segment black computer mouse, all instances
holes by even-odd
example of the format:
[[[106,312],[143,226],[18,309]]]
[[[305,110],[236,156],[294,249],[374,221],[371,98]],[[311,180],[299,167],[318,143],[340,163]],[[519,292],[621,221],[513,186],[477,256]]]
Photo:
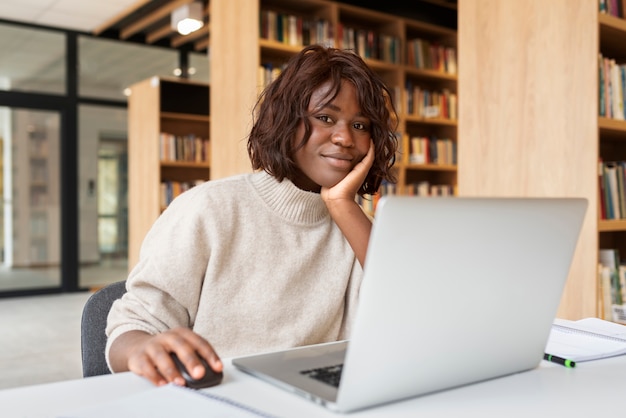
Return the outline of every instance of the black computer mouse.
[[[223,372],[215,372],[209,365],[204,358],[200,357],[199,358],[205,369],[205,373],[203,377],[199,379],[194,379],[188,372],[186,368],[175,353],[171,353],[171,357],[184,379],[187,387],[197,389],[206,388],[220,384],[223,378]]]

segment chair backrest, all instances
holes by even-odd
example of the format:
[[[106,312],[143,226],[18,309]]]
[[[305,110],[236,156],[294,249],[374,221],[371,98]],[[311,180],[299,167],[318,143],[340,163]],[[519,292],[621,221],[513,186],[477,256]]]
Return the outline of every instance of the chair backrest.
[[[125,280],[110,284],[100,289],[90,296],[83,309],[81,323],[81,346],[83,377],[102,375],[111,373],[106,362],[105,353],[105,349],[107,338],[105,332],[108,314],[114,301],[118,299],[126,292]]]

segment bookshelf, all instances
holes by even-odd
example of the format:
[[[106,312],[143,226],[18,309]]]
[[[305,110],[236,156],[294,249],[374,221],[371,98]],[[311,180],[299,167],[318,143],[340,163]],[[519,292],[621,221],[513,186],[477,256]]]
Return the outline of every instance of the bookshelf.
[[[210,180],[210,149],[208,145],[210,120],[209,113],[209,85],[182,80],[153,77],[132,85],[128,104],[129,126],[128,150],[129,168],[129,269],[132,269],[138,260],[139,250],[145,235],[151,226],[168,204],[164,193],[172,184],[177,193],[183,191],[186,184],[190,187],[198,182]]]
[[[620,167],[626,159],[626,123],[623,111],[623,93],[614,88],[615,97],[622,97],[622,110],[620,114],[615,114],[621,111],[610,102],[611,95],[606,96],[606,84],[604,79],[609,74],[607,62],[612,59],[617,66],[626,64],[626,20],[622,17],[600,12],[598,16],[599,34],[599,55],[598,70],[600,75],[598,88],[599,92],[598,144],[599,158],[604,166],[614,165]],[[623,261],[626,254],[626,214],[621,206],[622,213],[613,212],[613,206],[609,202],[601,184],[605,179],[600,175],[598,196],[601,201],[599,205],[598,234],[599,250],[617,249],[618,262]],[[610,309],[605,312],[605,319],[614,319]],[[604,171],[599,167],[599,175]],[[623,195],[623,188],[618,195]],[[598,302],[598,306],[602,306],[602,302]],[[617,317],[623,316],[617,313]],[[612,207],[609,212],[608,206]]]
[[[407,45],[407,56],[411,46],[413,50],[420,48],[423,42],[436,48],[437,53],[444,54],[451,50],[455,55],[452,59],[444,61],[449,64],[449,68],[441,67],[437,69],[431,60],[426,59],[426,66],[410,65],[417,60],[408,57],[403,61],[407,64],[402,67],[404,86],[401,117],[403,137],[403,150],[400,176],[401,194],[415,194],[424,183],[439,190],[427,192],[431,195],[457,194],[457,122],[458,118],[457,107],[457,71],[456,60],[457,32],[420,22],[405,20],[404,40]],[[442,106],[436,106],[424,107],[417,105],[423,101],[415,97],[415,88],[427,95],[435,95],[435,101],[445,100]],[[435,147],[440,151],[424,153],[416,153],[414,144],[427,137],[430,143],[426,149]],[[424,151],[424,145],[418,148]]]
[[[449,29],[351,5],[324,0],[256,0],[213,1],[211,9],[211,55],[220,59],[211,61],[211,94],[213,102],[220,101],[220,106],[212,110],[212,117],[222,123],[211,125],[211,137],[215,148],[220,150],[221,158],[212,160],[212,178],[219,178],[251,170],[243,140],[249,131],[253,105],[264,84],[270,79],[272,71],[276,71],[307,42],[307,36],[295,37],[285,30],[282,40],[272,24],[283,15],[287,29],[290,20],[300,22],[303,27],[316,29],[308,42],[329,44],[344,48],[354,48],[383,79],[393,93],[399,116],[400,153],[396,165],[398,172],[397,193],[410,193],[420,181],[435,185],[446,184],[453,194],[457,190],[456,159],[412,162],[410,158],[412,137],[448,139],[456,152],[457,124],[448,111],[435,113],[438,106],[431,105],[427,118],[409,105],[410,96],[407,92],[407,85],[418,87],[430,93],[439,92],[456,95],[457,80],[456,71],[446,72],[440,69],[418,67],[415,63],[408,64],[407,43],[419,39],[424,41],[424,45],[435,44],[456,49],[456,32]],[[367,48],[372,45],[387,45],[383,48]],[[231,51],[242,51],[236,55]]]

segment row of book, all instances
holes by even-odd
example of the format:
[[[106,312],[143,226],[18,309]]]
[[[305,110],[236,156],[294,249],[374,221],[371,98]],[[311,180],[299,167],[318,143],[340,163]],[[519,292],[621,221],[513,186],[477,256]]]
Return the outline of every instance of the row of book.
[[[448,138],[439,138],[435,136],[428,137],[424,136],[411,136],[409,143],[409,163],[416,164],[429,164],[452,165],[456,165],[457,161],[457,151],[456,142]]]
[[[408,82],[403,90],[399,85],[391,89],[392,97],[395,109],[400,113],[404,112],[405,114],[426,119],[434,119],[457,120],[458,116],[458,104],[457,95],[448,89],[436,90],[432,90],[418,86],[414,86],[411,82]],[[276,66],[272,63],[268,62],[260,65],[257,74],[257,84],[259,93],[280,75],[285,66]]]
[[[615,59],[604,57],[600,52],[598,61],[599,75],[599,116],[621,120],[626,120],[625,100],[624,95],[626,91],[626,64],[618,64]]]
[[[322,44],[332,46],[334,45],[334,36],[331,23],[327,20],[313,17],[307,18],[290,14],[281,13],[273,10],[261,10],[260,15],[260,38],[268,40],[283,43],[292,46],[301,47],[313,44]]]
[[[355,198],[358,204],[368,213],[372,215],[375,213],[376,207],[381,197],[387,195],[393,195],[397,194],[397,184],[383,181],[380,186],[377,193],[373,195],[367,195],[363,197],[358,195]]]
[[[414,196],[452,196],[456,195],[456,191],[453,185],[434,183],[426,180],[405,184],[405,195]],[[397,185],[393,183],[383,182],[377,195],[382,196],[389,194],[393,195],[397,194]]]
[[[410,196],[441,197],[454,196],[456,193],[453,186],[448,184],[434,184],[428,181],[421,181],[415,183],[407,184],[405,194]],[[395,184],[384,181],[381,185],[377,193],[363,197],[357,195],[356,198],[357,203],[369,214],[375,214],[377,204],[382,197],[386,195],[393,195],[397,194],[397,185]]]
[[[163,208],[167,207],[172,201],[182,193],[188,190],[197,185],[204,183],[206,180],[199,179],[191,182],[165,181],[161,182],[160,187],[160,207]]]
[[[611,321],[626,324],[626,263],[621,261],[618,249],[600,249],[599,254],[598,277],[598,300],[599,312],[602,318]]]
[[[353,50],[364,59],[374,59],[395,64],[401,63],[401,48],[399,38],[389,35],[376,33],[372,30],[358,29],[352,28],[339,24],[337,36],[338,43],[337,48]]]
[[[619,161],[603,162],[602,159],[599,163],[599,186],[600,218],[609,220],[626,218],[626,161]]]
[[[401,108],[396,110],[404,110],[406,114],[418,116],[424,118],[437,118],[453,120],[457,120],[458,108],[457,95],[448,89],[436,90],[432,90],[415,85],[412,82],[408,81],[402,94]]]
[[[599,10],[601,13],[605,13],[613,16],[622,18],[624,17],[624,13],[622,0],[599,0]]]
[[[159,140],[160,142],[160,161],[206,162],[210,161],[210,148],[209,139],[192,134],[184,135],[175,135],[161,131]]]
[[[259,88],[259,93],[273,81],[278,77],[283,70],[286,64],[284,64],[281,66],[276,66],[270,62],[266,62],[268,63],[263,63],[259,66],[257,74],[257,85]]]
[[[417,38],[407,42],[407,64],[422,69],[433,70],[449,74],[457,74],[456,50],[452,47],[443,45],[439,43]]]
[[[365,59],[374,59],[399,65],[402,61],[402,48],[401,41],[398,37],[368,29],[350,27],[338,22],[335,29],[328,20],[314,17],[307,18],[289,13],[282,13],[272,10],[261,10],[260,17],[260,38],[285,44],[290,46],[301,47],[313,44],[321,44],[334,47],[353,50]],[[433,70],[455,75],[457,71],[456,56],[456,48],[419,38],[407,41],[406,64],[417,68]]]
[[[453,185],[447,184],[435,184],[425,180],[419,182],[407,184],[405,187],[405,194],[411,196],[418,196],[443,197],[454,196],[456,192]]]

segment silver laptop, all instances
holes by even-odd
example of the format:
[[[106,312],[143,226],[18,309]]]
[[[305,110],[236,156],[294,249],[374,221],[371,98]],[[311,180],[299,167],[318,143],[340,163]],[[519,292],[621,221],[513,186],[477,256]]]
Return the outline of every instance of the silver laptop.
[[[357,313],[350,340],[303,347],[233,359],[233,364],[239,369],[310,399],[334,411],[347,412],[495,378],[535,368],[542,359],[550,330],[558,308],[587,206],[587,200],[580,198],[436,198],[389,196],[379,202],[369,245]]]

